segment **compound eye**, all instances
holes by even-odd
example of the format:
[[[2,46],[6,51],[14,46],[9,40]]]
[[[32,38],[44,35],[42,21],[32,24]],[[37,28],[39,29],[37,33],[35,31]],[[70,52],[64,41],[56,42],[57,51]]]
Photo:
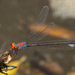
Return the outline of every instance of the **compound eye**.
[[[9,44],[11,45],[12,47],[13,42]]]
[[[15,46],[13,42],[11,44],[12,49],[13,48],[15,47]]]

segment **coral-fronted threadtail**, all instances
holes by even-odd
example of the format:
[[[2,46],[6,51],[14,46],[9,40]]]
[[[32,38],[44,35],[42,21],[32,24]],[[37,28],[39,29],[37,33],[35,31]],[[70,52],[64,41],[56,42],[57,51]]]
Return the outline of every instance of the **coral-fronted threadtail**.
[[[44,6],[41,11],[36,22],[33,27],[34,27],[30,33],[30,34],[27,39],[26,42],[23,42],[16,44],[13,42],[11,44],[11,49],[13,49],[16,56],[17,52],[17,50],[20,49],[27,47],[38,46],[51,45],[60,45],[64,44],[62,45],[66,44],[70,47],[74,47],[75,46],[75,42],[71,42],[70,40],[70,42],[62,40],[58,42],[54,42],[52,43],[48,41],[49,42],[44,42],[43,44],[39,43],[33,43],[31,42],[40,40],[46,36],[48,34],[43,34],[42,35],[43,31],[48,31],[48,29],[52,30],[52,28],[53,28],[55,24],[52,22],[46,26],[44,27],[46,28],[42,28],[44,25],[46,19],[48,15],[49,9],[49,7],[48,6]],[[37,31],[35,30],[35,26],[37,26]],[[38,32],[41,31],[40,33]]]

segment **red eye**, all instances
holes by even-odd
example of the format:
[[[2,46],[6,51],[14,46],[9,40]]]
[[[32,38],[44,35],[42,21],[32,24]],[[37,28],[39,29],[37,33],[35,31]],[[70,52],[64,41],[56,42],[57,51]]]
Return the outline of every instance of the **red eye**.
[[[13,42],[10,44],[12,47]]]
[[[11,44],[11,48],[15,49],[16,51],[18,48],[18,47],[14,45],[13,41]]]

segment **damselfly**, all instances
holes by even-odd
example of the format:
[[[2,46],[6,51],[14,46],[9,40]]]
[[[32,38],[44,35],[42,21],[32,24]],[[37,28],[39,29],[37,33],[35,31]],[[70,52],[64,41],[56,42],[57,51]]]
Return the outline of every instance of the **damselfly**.
[[[66,44],[70,47],[74,47],[75,46],[75,42],[70,42],[72,41],[67,42],[69,41],[63,41],[65,40],[61,41],[63,40],[57,42],[53,42],[47,41],[49,42],[43,42],[42,45],[39,41],[39,43],[33,43],[35,40],[36,42],[40,40],[46,36],[47,35],[42,33],[45,31],[49,32],[48,31],[49,28],[49,31],[52,30],[53,26],[54,28],[54,23],[52,22],[48,25],[47,25],[43,28],[45,21],[48,15],[49,9],[49,7],[48,6],[44,6],[40,13],[36,22],[34,26],[32,27],[34,27],[30,33],[30,34],[25,42],[21,42],[17,44],[16,45],[13,41],[11,44],[11,50],[12,48],[16,56],[17,53],[17,50],[20,49],[27,47],[38,46],[52,45],[61,45],[59,44],[63,45],[61,44],[65,45]],[[35,27],[37,27],[37,31],[36,31]],[[40,32],[39,33],[39,31],[40,31]]]
[[[0,68],[1,73],[2,72],[2,68],[13,67],[12,69],[14,68],[16,67],[14,66],[7,66],[6,64],[10,62],[13,58],[16,54],[17,56],[18,49],[21,49],[26,47],[39,46],[52,45],[65,45],[65,44],[69,46],[70,47],[75,47],[75,42],[70,40],[69,41],[67,40],[68,41],[62,40],[56,42],[52,41],[48,41],[42,42],[42,45],[39,41],[39,43],[36,42],[38,41],[45,37],[46,35],[47,34],[43,34],[42,35],[43,31],[48,31],[48,29],[51,29],[49,31],[52,30],[53,26],[54,28],[54,24],[52,21],[49,25],[45,26],[42,30],[42,28],[44,25],[46,19],[48,15],[49,9],[49,7],[48,6],[44,6],[40,13],[40,15],[38,17],[36,24],[35,23],[34,27],[30,33],[30,34],[25,42],[23,42],[16,44],[13,42],[11,44],[11,48],[10,49],[6,51],[6,47],[5,49],[6,43],[4,43],[0,51],[1,58],[0,56],[1,60],[2,58],[1,62],[6,65],[4,65],[4,66]],[[37,32],[35,29],[36,25],[37,27]],[[11,70],[11,69],[8,69],[6,70]],[[0,67],[2,65],[1,63]],[[38,32],[41,31],[40,33]]]
[[[16,45],[13,41],[11,44],[11,48],[7,51],[4,52],[5,49],[6,51],[5,46],[6,44],[3,45],[1,51],[0,49],[0,53],[1,53],[3,57],[2,57],[4,61],[4,63],[7,63],[11,61],[14,55],[17,55],[18,50],[26,47],[38,46],[42,46],[53,45],[66,45],[70,47],[74,47],[75,46],[75,42],[73,40],[75,39],[71,40],[61,40],[54,42],[56,41],[45,41],[41,43],[42,42],[37,43],[37,41],[38,41],[45,37],[46,35],[47,34],[43,34],[42,35],[43,31],[48,31],[48,29],[51,29],[49,31],[52,30],[53,26],[54,28],[54,24],[52,21],[49,25],[45,26],[42,30],[42,28],[44,25],[46,19],[48,15],[49,9],[49,7],[48,6],[44,6],[41,11],[39,16],[38,17],[38,18],[35,25],[34,26],[34,27],[30,33],[26,41],[25,42],[21,42],[17,44]],[[37,26],[37,31],[35,31],[35,27]],[[41,31],[40,33],[38,32]]]

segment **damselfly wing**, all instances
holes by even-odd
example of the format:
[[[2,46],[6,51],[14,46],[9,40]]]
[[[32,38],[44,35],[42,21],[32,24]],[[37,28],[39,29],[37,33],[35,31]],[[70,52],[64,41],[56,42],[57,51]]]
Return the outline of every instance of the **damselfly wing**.
[[[53,28],[54,24],[52,21],[50,24],[46,25],[44,24],[47,18],[49,10],[49,7],[48,6],[44,6],[40,13],[36,22],[33,26],[32,30],[29,35],[26,41],[27,44],[32,43],[30,42],[38,41],[45,37],[47,34],[43,34],[43,31],[48,31],[49,28],[51,30]],[[35,28],[35,27],[37,27],[37,32]],[[39,31],[40,31],[40,32],[39,33]]]
[[[6,50],[6,43],[5,41],[0,49],[0,54],[3,54]]]

